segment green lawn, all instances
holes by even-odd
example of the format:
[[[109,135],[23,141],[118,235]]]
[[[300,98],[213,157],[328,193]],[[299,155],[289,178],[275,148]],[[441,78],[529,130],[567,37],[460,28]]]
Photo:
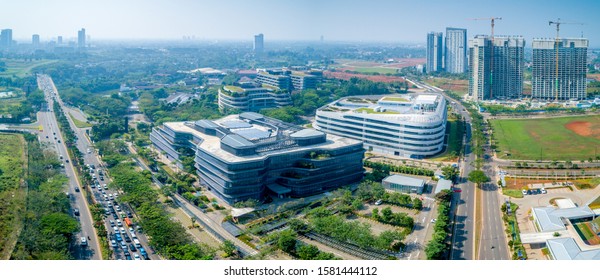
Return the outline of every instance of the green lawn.
[[[586,224],[587,223],[580,223],[574,225],[578,230],[578,231],[582,236],[583,234],[582,238],[586,241],[591,242],[597,238],[596,234],[593,233]]]
[[[389,74],[394,74],[398,73],[397,69],[393,68],[373,67],[357,67],[352,69],[352,70],[360,73],[366,73],[366,74],[370,73]]]
[[[70,113],[69,114],[74,123],[76,127],[80,128],[84,128],[91,127],[93,126],[89,123],[85,121],[82,121],[76,118]]]
[[[32,69],[39,66],[56,62],[58,60],[49,60],[45,59],[39,60],[34,60],[28,61],[30,60],[10,59],[0,59],[1,61],[6,63],[6,71],[0,73],[0,77],[11,77],[14,75],[18,77],[22,77],[26,76],[30,74]]]
[[[24,178],[25,162],[24,152],[25,144],[23,136],[15,134],[0,134],[0,168],[2,175],[0,182],[0,238],[0,259],[6,259],[10,255],[19,233],[22,226],[20,216],[25,210],[25,189],[21,187],[22,182]]]
[[[592,209],[596,209],[600,208],[600,197],[599,197],[594,200],[594,201],[589,204],[589,207]],[[599,226],[600,224],[600,220],[597,219],[595,220],[598,220]]]
[[[498,156],[502,158],[514,159],[545,160],[569,160],[573,161],[586,160],[591,157],[595,157],[598,147],[600,147],[600,115],[595,116],[569,117],[538,119],[494,120],[490,120],[494,133],[494,140],[498,150]],[[582,136],[565,127],[572,122],[585,122],[589,136]],[[504,154],[508,152],[510,156]]]
[[[463,123],[455,119],[449,119],[447,122],[447,127],[446,132],[448,136],[446,140],[447,144],[446,150],[441,154],[429,159],[436,161],[451,161],[455,160],[460,153],[462,148],[462,144],[464,129]]]
[[[391,111],[387,110],[383,112],[375,112],[375,110],[371,108],[358,108],[360,109],[356,109],[357,114],[358,113],[362,113],[364,112],[370,114],[397,114],[399,113],[395,111]]]
[[[522,194],[521,190],[519,190],[503,188],[502,191],[503,194],[514,198],[523,198],[523,194]]]

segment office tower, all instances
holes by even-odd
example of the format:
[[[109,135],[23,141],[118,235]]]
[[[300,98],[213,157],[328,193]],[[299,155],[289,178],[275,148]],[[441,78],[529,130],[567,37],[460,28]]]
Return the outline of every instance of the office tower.
[[[426,66],[426,72],[429,73],[435,72],[442,71],[442,32],[431,32],[427,34],[427,46],[426,55],[427,59]]]
[[[522,93],[523,85],[524,51],[525,42],[523,38],[519,36],[506,36],[494,37],[492,41],[487,35],[479,35],[469,41],[469,94],[473,100],[505,99],[512,98],[520,98]]]
[[[12,29],[2,29],[0,33],[0,48],[9,48],[11,47],[13,42],[12,35]]]
[[[254,38],[254,44],[253,49],[255,53],[262,53],[264,49],[264,36],[261,32],[261,34],[255,35]]]
[[[32,37],[32,47],[35,48],[39,48],[40,46],[40,36],[37,34],[33,34]]]
[[[552,100],[586,99],[586,71],[588,40],[583,38],[563,38],[561,39],[533,39],[532,85],[532,98]],[[558,69],[557,66],[557,57],[558,59]]]
[[[462,73],[466,72],[468,68],[467,53],[467,30],[465,29],[448,27],[446,29],[445,52],[445,60],[444,67],[446,72],[453,73]]]
[[[85,48],[86,44],[86,37],[85,28],[83,28],[79,31],[78,32],[78,48]]]
[[[57,40],[57,44],[60,45],[62,45],[63,41],[63,37],[62,36],[58,36]]]

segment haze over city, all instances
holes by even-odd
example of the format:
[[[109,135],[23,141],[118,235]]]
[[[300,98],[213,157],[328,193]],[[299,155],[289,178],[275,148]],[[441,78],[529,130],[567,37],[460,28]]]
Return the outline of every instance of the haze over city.
[[[467,28],[469,37],[478,34],[490,34],[489,22],[468,20],[470,18],[503,17],[496,25],[496,34],[523,35],[529,43],[533,37],[555,37],[554,26],[548,26],[548,21],[556,18],[586,24],[564,26],[562,32],[565,37],[588,37],[592,47],[598,46],[600,35],[592,31],[600,28],[600,23],[594,19],[600,7],[600,2],[591,0],[577,1],[462,1],[458,3],[451,1],[391,1],[387,0],[365,1],[319,1],[315,0],[301,1],[243,1],[239,0],[217,1],[187,1],[183,0],[167,1],[150,0],[116,1],[82,1],[63,0],[53,1],[29,0],[7,2],[0,12],[3,28],[13,28],[15,40],[29,40],[32,34],[40,34],[42,41],[61,36],[68,38],[76,36],[76,29],[86,28],[92,39],[180,39],[184,36],[202,40],[250,40],[253,34],[264,33],[266,40],[319,40],[321,35],[328,41],[382,41],[416,43],[422,43],[426,40],[423,34],[430,31],[443,31],[447,26]]]

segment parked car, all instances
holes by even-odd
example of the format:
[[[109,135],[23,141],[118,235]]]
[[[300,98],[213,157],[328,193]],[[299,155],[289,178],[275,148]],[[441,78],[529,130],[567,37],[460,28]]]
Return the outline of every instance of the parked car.
[[[133,252],[137,251],[137,250],[134,244],[129,244],[129,249]]]
[[[528,195],[527,190],[522,190],[522,194],[525,195],[527,195],[527,193]]]
[[[548,192],[544,189],[546,188],[541,188],[541,192],[542,194],[546,194]]]
[[[75,208],[74,211],[74,215],[76,216],[80,216],[80,213],[78,208]]]

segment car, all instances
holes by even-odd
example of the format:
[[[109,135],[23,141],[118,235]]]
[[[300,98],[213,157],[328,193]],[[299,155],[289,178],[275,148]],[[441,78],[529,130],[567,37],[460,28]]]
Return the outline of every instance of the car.
[[[122,242],[123,240],[120,233],[115,233],[115,238],[117,242]]]
[[[135,233],[136,232],[130,232],[132,239],[133,237],[134,243],[135,241],[136,239],[137,241],[137,237]]]
[[[114,193],[113,196],[114,198],[118,198],[118,193]]]
[[[125,234],[126,232],[124,228],[122,227],[119,228],[120,233]]]
[[[129,211],[127,211],[126,214],[128,218],[133,218],[133,216],[131,212]]]
[[[103,176],[103,174],[102,170],[98,170],[98,175]]]
[[[116,222],[118,227],[122,227],[123,225],[121,221],[122,220],[117,220]]]
[[[533,193],[532,190],[527,190],[527,194],[530,195],[534,194]]]
[[[111,212],[110,211],[108,208],[105,208],[105,215],[110,215]]]
[[[75,192],[80,192],[80,189],[77,187],[74,188]]]
[[[113,200],[113,198],[112,194],[109,193],[108,196],[109,199],[112,200]]]
[[[124,240],[128,243],[131,243],[132,240],[131,239],[128,235],[125,234],[124,236]]]
[[[528,193],[527,190],[522,190],[522,194],[525,195],[529,194]]]
[[[108,200],[107,206],[112,207],[112,203],[109,201]]]
[[[134,244],[129,244],[129,249],[133,252],[137,251],[137,250]]]
[[[65,162],[68,163],[69,163],[69,159],[66,159]]]
[[[117,211],[121,211],[121,209],[119,205],[117,205],[115,206],[116,210]]]
[[[129,232],[133,234],[135,231],[132,227],[130,227],[128,228]]]
[[[148,255],[146,251],[143,247],[140,247],[139,249],[141,256],[145,258],[146,259],[148,259]]]
[[[49,137],[48,136],[44,137],[48,139]]]
[[[61,143],[61,141],[59,140],[56,141],[59,143]]]
[[[110,220],[109,222],[111,227],[114,227],[115,225],[115,221],[114,220]]]
[[[118,219],[118,215],[116,213],[112,213],[114,219]]]
[[[137,260],[141,260],[140,256],[136,253],[134,255],[134,259]]]
[[[76,216],[80,216],[80,213],[78,208],[74,208],[74,215]]]
[[[123,249],[127,249],[127,245],[126,245],[125,241],[121,241],[120,244],[121,244],[121,248]]]
[[[105,194],[104,193],[103,197],[105,201],[109,201],[109,197]]]
[[[96,187],[94,186],[96,185],[92,184],[91,183],[90,188],[94,189]]]
[[[376,201],[375,204],[376,205],[380,205],[384,202],[380,199]]]
[[[117,244],[115,240],[111,240],[111,245],[113,248],[117,248]]]
[[[104,181],[104,177],[102,176],[99,177],[100,181]]]
[[[104,184],[102,185],[105,190],[108,190],[107,184]]]
[[[125,250],[124,255],[127,261],[128,260],[132,260],[131,255],[127,250]]]
[[[81,237],[80,240],[81,246],[87,246],[87,241],[86,237]]]
[[[113,215],[114,214],[116,213],[114,209],[115,208],[110,207],[110,211]],[[117,219],[116,217],[115,219]]]
[[[103,190],[101,190],[101,193],[104,195],[106,195],[106,192]]]
[[[115,233],[119,233],[119,230],[117,226],[113,226],[113,231],[114,229]]]
[[[431,219],[431,223],[435,223],[436,221],[435,217],[434,219]]]
[[[548,192],[544,189],[546,188],[541,188],[541,192],[542,194],[546,194]]]

